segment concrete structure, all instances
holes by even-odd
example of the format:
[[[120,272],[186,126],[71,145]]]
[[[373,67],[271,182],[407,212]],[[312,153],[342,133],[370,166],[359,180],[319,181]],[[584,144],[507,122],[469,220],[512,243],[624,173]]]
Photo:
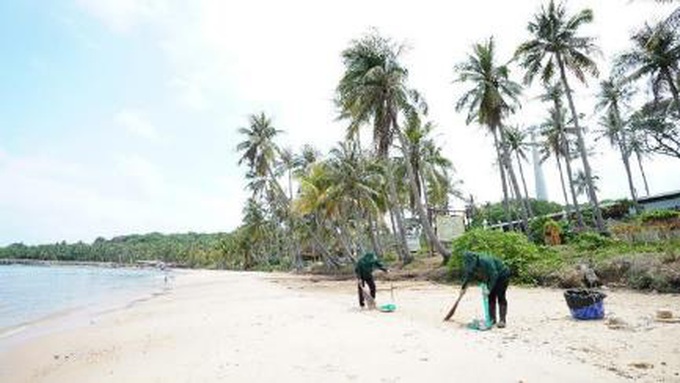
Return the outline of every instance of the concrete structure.
[[[548,195],[545,181],[542,169],[541,164],[538,147],[535,136],[536,134],[534,129],[532,129],[531,132],[532,159],[533,165],[535,184],[535,191],[536,199],[546,201],[548,200]]]
[[[680,189],[675,191],[668,192],[650,196],[638,198],[638,202],[644,210],[680,210]]]

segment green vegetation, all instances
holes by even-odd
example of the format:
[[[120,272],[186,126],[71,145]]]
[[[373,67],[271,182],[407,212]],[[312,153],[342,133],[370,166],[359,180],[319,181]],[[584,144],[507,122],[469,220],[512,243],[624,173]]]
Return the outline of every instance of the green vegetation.
[[[237,261],[229,258],[226,250],[233,238],[233,235],[223,233],[209,234],[200,234],[194,233],[165,235],[156,233],[141,235],[128,235],[116,237],[109,240],[98,238],[91,244],[81,242],[69,244],[65,242],[45,245],[29,246],[19,243],[0,248],[0,259],[19,259],[61,261],[96,262],[110,262],[124,264],[129,264],[144,260],[158,260],[184,267],[233,268],[238,267]]]
[[[453,248],[453,252],[455,256],[448,264],[450,268],[454,273],[461,269],[462,255],[464,251],[471,251],[492,254],[500,257],[508,266],[513,274],[514,280],[524,283],[529,283],[534,282],[529,274],[529,267],[533,261],[535,262],[539,254],[539,250],[537,246],[529,241],[525,235],[515,232],[505,232],[493,230],[474,229],[467,232],[462,236],[454,241]]]

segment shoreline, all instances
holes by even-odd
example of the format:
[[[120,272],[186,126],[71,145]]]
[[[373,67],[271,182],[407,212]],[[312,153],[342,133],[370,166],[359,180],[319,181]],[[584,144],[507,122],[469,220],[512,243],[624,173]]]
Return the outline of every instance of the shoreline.
[[[0,258],[0,266],[5,265],[19,265],[42,266],[83,266],[109,268],[129,268],[140,269],[159,268],[158,264],[162,263],[169,269],[189,269],[178,264],[170,263],[164,263],[160,261],[139,261],[134,263],[130,263],[85,261],[48,260],[16,258]]]
[[[165,284],[133,286],[129,286],[121,290],[111,289],[102,295],[100,300],[86,301],[76,301],[62,307],[58,307],[44,312],[33,318],[16,323],[0,326],[0,351],[32,339],[39,338],[57,332],[80,328],[102,315],[133,306],[139,302],[143,302],[165,293],[171,288],[176,275],[181,271],[166,269]],[[21,266],[94,267],[101,267],[97,265],[76,263],[68,264],[53,264],[45,265],[25,264]],[[142,269],[137,267],[114,267],[118,269],[128,269],[132,271]]]
[[[457,293],[456,288],[420,281],[393,282],[397,311],[388,314],[357,309],[355,281],[323,281],[293,274],[191,270],[179,274],[168,292],[95,314],[90,322],[28,340],[6,352],[0,351],[0,381],[25,382],[62,382],[85,381],[109,382],[280,381],[421,381],[450,379],[453,370],[458,381],[591,381],[614,382],[635,380],[680,382],[680,348],[673,343],[680,324],[659,324],[647,319],[656,307],[668,305],[678,313],[677,296],[615,291],[606,300],[607,319],[615,317],[627,324],[625,329],[612,329],[603,321],[580,322],[570,319],[560,289],[511,287],[509,328],[482,332],[469,331],[464,325],[479,315],[479,293],[475,287],[465,296],[453,321],[444,323],[440,320]],[[378,281],[378,302],[390,300],[387,281]]]

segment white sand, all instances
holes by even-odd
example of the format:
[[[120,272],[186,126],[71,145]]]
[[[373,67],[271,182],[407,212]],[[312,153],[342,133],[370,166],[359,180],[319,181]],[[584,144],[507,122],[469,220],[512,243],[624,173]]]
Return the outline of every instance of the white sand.
[[[680,298],[669,295],[650,295],[621,291],[611,292],[605,303],[606,310],[627,323],[624,329],[609,329],[603,321],[581,322],[570,319],[560,290],[510,288],[510,299],[509,328],[478,333],[461,327],[481,312],[479,291],[472,289],[463,300],[452,322],[440,322],[455,298],[457,288],[417,282],[395,282],[395,302],[399,308],[393,313],[358,311],[354,282],[315,282],[308,278],[277,274],[193,271],[180,274],[166,294],[97,316],[84,325],[15,344],[0,354],[0,382],[283,382],[417,382],[438,381],[551,382],[680,381],[680,324],[661,324],[651,320],[657,307],[670,307],[677,316],[680,311]],[[389,301],[389,282],[379,281],[379,303]]]

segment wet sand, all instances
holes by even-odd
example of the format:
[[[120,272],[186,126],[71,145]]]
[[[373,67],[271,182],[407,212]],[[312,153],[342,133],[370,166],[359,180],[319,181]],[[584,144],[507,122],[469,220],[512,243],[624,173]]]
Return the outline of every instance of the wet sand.
[[[467,330],[465,324],[481,315],[480,291],[474,288],[464,297],[452,322],[441,322],[457,294],[459,288],[420,282],[399,282],[379,281],[378,303],[391,302],[389,287],[394,286],[395,313],[358,310],[355,281],[336,282],[289,275],[208,271],[181,272],[166,293],[93,316],[82,325],[15,343],[0,352],[0,382],[260,382],[283,381],[308,382],[420,382],[425,381],[572,382],[580,381],[615,382],[623,381],[680,382],[680,324],[659,323],[653,320],[656,309],[667,307],[680,314],[680,297],[611,290],[604,304],[610,321],[572,321],[560,290],[511,287],[507,295],[510,302],[508,328],[481,332]]]

